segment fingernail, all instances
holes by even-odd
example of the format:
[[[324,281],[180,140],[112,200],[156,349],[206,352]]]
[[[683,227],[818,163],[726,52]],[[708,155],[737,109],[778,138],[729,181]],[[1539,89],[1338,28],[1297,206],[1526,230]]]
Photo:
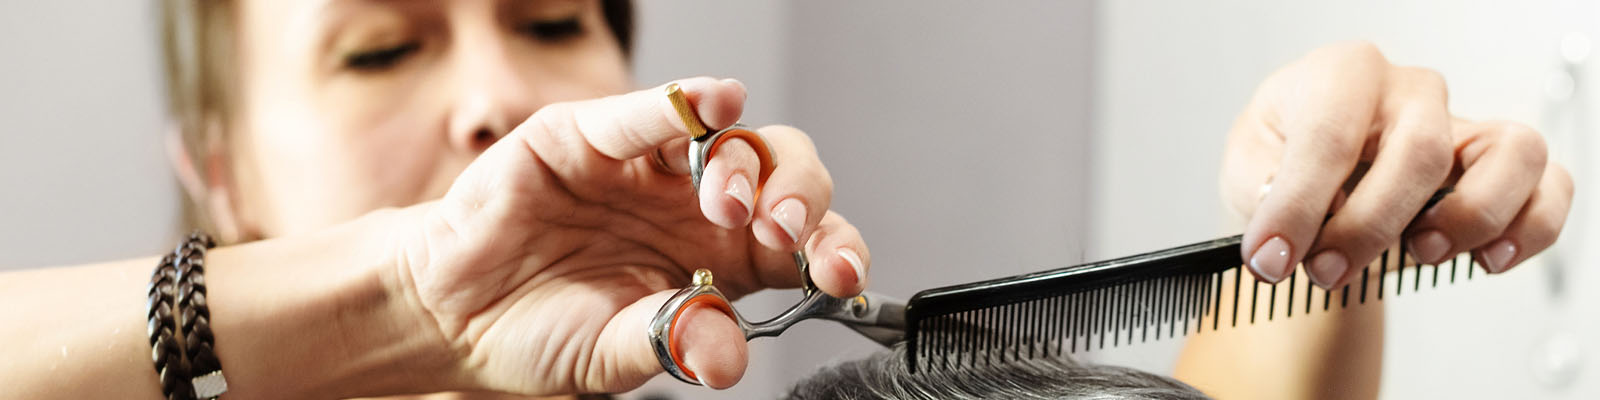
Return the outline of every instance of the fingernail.
[[[1345,274],[1349,267],[1348,261],[1342,253],[1336,250],[1326,250],[1315,256],[1307,268],[1308,274],[1314,284],[1325,289],[1333,289],[1332,285],[1337,283],[1341,277]]]
[[[1261,245],[1250,258],[1249,263],[1251,269],[1258,275],[1274,283],[1282,280],[1287,274],[1289,270],[1289,261],[1291,250],[1288,242],[1276,235]]]
[[[1516,255],[1517,249],[1514,243],[1507,239],[1502,239],[1484,247],[1480,254],[1480,261],[1484,263],[1491,273],[1499,273],[1504,271],[1508,268],[1511,261]]]
[[[851,249],[847,248],[840,248],[837,253],[842,258],[853,268],[857,279],[857,284],[859,285],[865,282],[865,267],[863,262],[857,253]]]
[[[794,198],[790,198],[782,201],[772,209],[772,218],[788,236],[791,242],[798,242],[800,232],[804,225],[807,214],[805,205],[799,200]]]
[[[1437,230],[1429,230],[1429,231],[1413,236],[1410,241],[1409,245],[1410,251],[1415,259],[1426,264],[1435,264],[1439,263],[1451,247],[1450,240]]]
[[[735,173],[729,178],[724,193],[739,203],[744,207],[746,219],[752,213],[754,197],[749,180],[742,173]]]
[[[746,86],[740,81],[732,78],[722,79],[722,82],[739,87],[744,94],[747,99],[748,96],[748,90]]]

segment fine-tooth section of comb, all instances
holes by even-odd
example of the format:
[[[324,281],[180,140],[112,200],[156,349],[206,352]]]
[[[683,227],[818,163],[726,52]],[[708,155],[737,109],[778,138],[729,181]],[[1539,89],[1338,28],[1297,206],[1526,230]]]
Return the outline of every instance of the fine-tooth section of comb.
[[[1135,344],[1218,329],[1347,308],[1390,296],[1457,281],[1458,270],[1465,269],[1464,280],[1472,279],[1476,263],[1467,254],[1435,265],[1415,265],[1402,247],[1385,252],[1343,287],[1327,291],[1312,284],[1298,269],[1277,285],[1259,281],[1242,266],[1239,235],[1145,254],[999,279],[927,290],[917,293],[906,305],[907,364],[911,372],[956,370]],[[1441,267],[1448,262],[1448,278]]]

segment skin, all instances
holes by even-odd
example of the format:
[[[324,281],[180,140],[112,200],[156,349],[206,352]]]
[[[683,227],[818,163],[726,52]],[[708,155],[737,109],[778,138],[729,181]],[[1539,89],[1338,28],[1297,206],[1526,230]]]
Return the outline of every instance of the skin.
[[[641,333],[653,313],[696,267],[712,269],[722,290],[735,297],[765,288],[798,286],[789,253],[802,248],[813,261],[812,279],[829,294],[848,297],[862,291],[871,257],[857,230],[829,209],[832,182],[803,131],[781,126],[760,129],[782,162],[757,195],[755,154],[747,143],[733,142],[713,158],[700,192],[688,191],[685,130],[658,87],[630,93],[622,51],[604,31],[594,2],[399,2],[243,0],[238,11],[240,99],[217,155],[180,155],[177,167],[228,240],[265,239],[211,251],[207,269],[214,328],[233,398],[337,398],[458,391],[544,395],[625,391],[662,372]],[[1429,87],[1360,45],[1342,45],[1319,51],[1268,79],[1230,137],[1223,192],[1249,219],[1245,258],[1273,236],[1289,244],[1285,264],[1333,249],[1358,262],[1385,240],[1407,234],[1396,215],[1413,216],[1432,189],[1453,178],[1458,192],[1413,228],[1439,230],[1459,252],[1510,239],[1519,248],[1503,266],[1511,266],[1553,242],[1571,198],[1571,184],[1560,168],[1547,166],[1525,130],[1453,120],[1443,109],[1442,85]],[[5,273],[0,285],[0,321],[0,337],[23,348],[0,365],[0,378],[24,398],[157,398],[139,302],[154,257],[98,265]],[[685,363],[713,388],[731,387],[743,373],[748,352],[731,319],[712,309],[692,308],[685,313]],[[1377,385],[1317,368],[1358,338],[1372,325],[1329,324],[1304,331],[1309,356],[1300,367],[1261,372],[1253,379],[1300,372],[1295,384],[1232,386],[1289,390],[1340,384]],[[738,81],[697,78],[680,81],[707,126],[727,127],[742,113],[745,89]],[[569,21],[575,17],[584,33],[549,42],[517,28],[529,22]],[[1320,218],[1363,161],[1378,178],[1357,182],[1326,228]],[[1223,342],[1208,348],[1252,349],[1240,359],[1282,359],[1280,347]],[[1521,186],[1525,196],[1478,196],[1501,183]],[[405,54],[379,68],[370,68],[374,53]],[[1260,197],[1263,173],[1274,173],[1273,190]],[[1212,394],[1232,399],[1225,383]]]
[[[1449,114],[1445,81],[1436,71],[1392,64],[1369,42],[1338,43],[1314,51],[1266,78],[1230,133],[1222,167],[1221,187],[1224,200],[1248,220],[1241,253],[1257,279],[1277,283],[1299,264],[1318,286],[1335,289],[1346,285],[1385,250],[1404,239],[1413,259],[1430,265],[1468,251],[1489,274],[1504,272],[1555,243],[1570,210],[1574,184],[1564,168],[1548,160],[1544,141],[1536,131],[1516,123],[1471,121]],[[1370,305],[1286,323],[1288,334],[1250,330],[1195,339],[1186,350],[1177,374],[1220,398],[1376,398],[1382,356],[1382,308]],[[1422,208],[1437,189],[1452,186],[1453,191],[1428,210]],[[1289,366],[1283,360],[1314,360]]]

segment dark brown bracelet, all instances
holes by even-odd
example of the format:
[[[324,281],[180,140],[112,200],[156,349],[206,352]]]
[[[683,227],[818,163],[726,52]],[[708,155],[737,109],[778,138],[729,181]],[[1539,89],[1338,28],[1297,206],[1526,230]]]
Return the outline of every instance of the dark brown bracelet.
[[[172,253],[164,256],[153,274],[147,294],[147,330],[152,346],[152,356],[161,384],[164,397],[171,400],[215,399],[228,389],[214,350],[214,337],[209,325],[210,319],[204,276],[206,250],[215,246],[215,242],[207,235],[197,231],[188,236]]]
[[[227,391],[227,385],[221,370],[221,365],[214,352],[214,337],[210,327],[210,317],[206,299],[206,287],[204,277],[205,266],[204,257],[207,249],[215,247],[215,242],[202,232],[195,231],[176,249],[174,262],[177,272],[177,295],[174,308],[181,317],[180,327],[194,395],[197,399],[214,399]]]
[[[152,347],[152,356],[164,397],[170,400],[183,400],[192,399],[193,392],[190,386],[190,375],[184,364],[184,357],[175,332],[176,325],[173,313],[173,301],[176,290],[176,270],[173,264],[174,255],[169,254],[163,257],[154,272],[147,293],[147,331]]]

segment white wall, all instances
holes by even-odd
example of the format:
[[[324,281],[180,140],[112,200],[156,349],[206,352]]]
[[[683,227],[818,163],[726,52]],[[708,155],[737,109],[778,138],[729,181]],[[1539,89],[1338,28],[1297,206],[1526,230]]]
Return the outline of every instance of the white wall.
[[[178,195],[161,152],[161,134],[164,124],[158,47],[153,22],[153,1],[48,1],[0,3],[0,55],[0,117],[6,133],[0,134],[0,270],[84,262],[153,254],[170,245]]]

